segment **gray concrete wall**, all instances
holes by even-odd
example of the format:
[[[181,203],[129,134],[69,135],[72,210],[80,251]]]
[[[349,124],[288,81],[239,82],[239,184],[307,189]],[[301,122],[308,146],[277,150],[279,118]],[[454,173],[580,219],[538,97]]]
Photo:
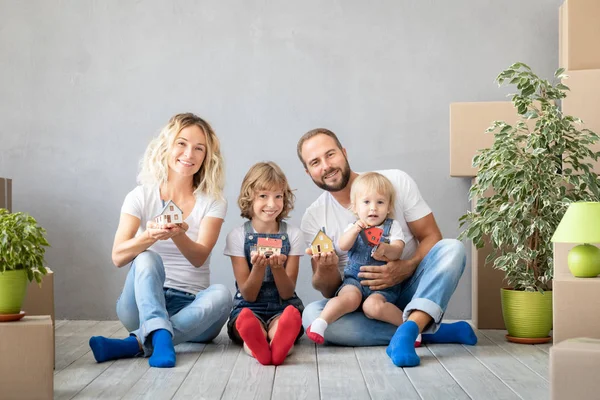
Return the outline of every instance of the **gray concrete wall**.
[[[259,160],[273,160],[282,166],[298,196],[291,222],[298,225],[303,211],[320,193],[305,174],[295,154],[296,140],[309,129],[326,126],[339,134],[355,171],[398,167],[412,175],[435,214],[445,237],[457,237],[457,218],[468,209],[468,179],[449,178],[449,102],[503,100],[507,91],[498,89],[492,81],[501,70],[517,60],[527,62],[543,76],[550,77],[558,62],[558,0],[364,1],[360,0],[244,1],[86,1],[0,0],[0,176],[13,178],[13,210],[30,212],[47,229],[52,248],[47,251],[47,263],[54,269],[57,318],[115,319],[114,307],[127,271],[111,265],[110,252],[124,195],[134,187],[137,165],[147,143],[175,112],[193,111],[210,121],[221,139],[226,159],[229,212],[213,254],[213,280],[234,287],[230,261],[222,255],[225,234],[241,222],[235,201],[242,178],[250,165]],[[468,267],[445,315],[450,318],[470,318],[470,271]],[[307,303],[321,297],[311,286],[309,259],[302,260],[297,292]]]

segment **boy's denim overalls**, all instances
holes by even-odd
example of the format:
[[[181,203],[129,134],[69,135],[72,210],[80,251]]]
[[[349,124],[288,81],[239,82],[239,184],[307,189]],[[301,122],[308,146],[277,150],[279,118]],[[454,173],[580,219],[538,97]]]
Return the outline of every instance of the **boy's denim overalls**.
[[[258,294],[257,299],[253,302],[245,301],[240,292],[236,281],[236,293],[233,300],[233,308],[230,314],[228,325],[228,333],[230,338],[237,343],[242,343],[237,335],[234,331],[235,321],[237,317],[243,308],[249,308],[262,323],[266,331],[271,320],[282,313],[287,306],[291,305],[298,309],[301,314],[304,309],[302,301],[297,297],[296,293],[289,299],[283,300],[279,295],[270,266],[267,266],[265,272],[262,285]],[[258,238],[273,238],[282,240],[281,254],[288,255],[291,249],[289,238],[287,234],[287,224],[283,221],[279,223],[279,233],[275,234],[262,234],[254,232],[250,220],[244,224],[245,237],[244,248],[245,255],[250,271],[252,268],[250,253],[256,249]],[[301,328],[298,338],[302,336],[303,330]]]
[[[398,296],[398,289],[394,287],[381,290],[373,291],[367,286],[361,285],[358,276],[361,266],[369,265],[376,266],[387,264],[387,262],[375,260],[371,255],[372,247],[366,242],[362,233],[360,233],[357,238],[351,249],[348,252],[348,261],[344,271],[344,279],[342,284],[335,294],[337,295],[342,288],[347,285],[351,285],[356,287],[362,292],[363,300],[371,294],[376,293],[383,295],[387,302],[395,303]],[[381,238],[381,242],[386,242],[389,237],[390,231],[393,221],[392,219],[388,218],[384,221],[383,228],[383,234]]]

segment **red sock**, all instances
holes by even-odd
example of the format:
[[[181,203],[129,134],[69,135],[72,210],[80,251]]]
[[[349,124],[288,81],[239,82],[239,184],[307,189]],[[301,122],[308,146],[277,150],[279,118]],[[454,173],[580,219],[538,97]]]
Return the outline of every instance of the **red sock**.
[[[295,341],[301,328],[302,322],[300,312],[294,307],[290,305],[286,307],[279,320],[276,332],[271,343],[272,361],[274,365],[278,365],[282,364]]]
[[[323,344],[324,342],[324,337],[321,335],[317,333],[311,332],[311,326],[309,326],[306,331],[307,336],[314,342],[318,344]]]
[[[236,328],[241,337],[244,342],[252,352],[255,358],[263,365],[271,365],[271,352],[269,345],[263,332],[261,324],[250,309],[244,307],[235,321]]]

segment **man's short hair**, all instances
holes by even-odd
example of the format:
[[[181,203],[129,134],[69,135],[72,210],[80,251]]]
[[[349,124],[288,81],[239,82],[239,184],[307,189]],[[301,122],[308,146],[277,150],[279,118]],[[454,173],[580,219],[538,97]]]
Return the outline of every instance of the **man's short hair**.
[[[305,169],[307,168],[306,164],[302,157],[302,147],[305,141],[317,135],[322,134],[332,137],[339,149],[342,150],[343,147],[338,138],[333,132],[327,129],[323,128],[317,128],[312,130],[311,130],[304,134],[299,140],[297,146],[297,154]]]

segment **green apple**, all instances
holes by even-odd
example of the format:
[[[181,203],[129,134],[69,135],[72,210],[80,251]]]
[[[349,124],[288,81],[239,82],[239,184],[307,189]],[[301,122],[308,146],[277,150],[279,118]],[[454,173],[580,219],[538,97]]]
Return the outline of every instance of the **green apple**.
[[[587,244],[575,246],[568,254],[568,265],[571,272],[575,277],[597,277],[600,273],[600,249],[593,245]]]

